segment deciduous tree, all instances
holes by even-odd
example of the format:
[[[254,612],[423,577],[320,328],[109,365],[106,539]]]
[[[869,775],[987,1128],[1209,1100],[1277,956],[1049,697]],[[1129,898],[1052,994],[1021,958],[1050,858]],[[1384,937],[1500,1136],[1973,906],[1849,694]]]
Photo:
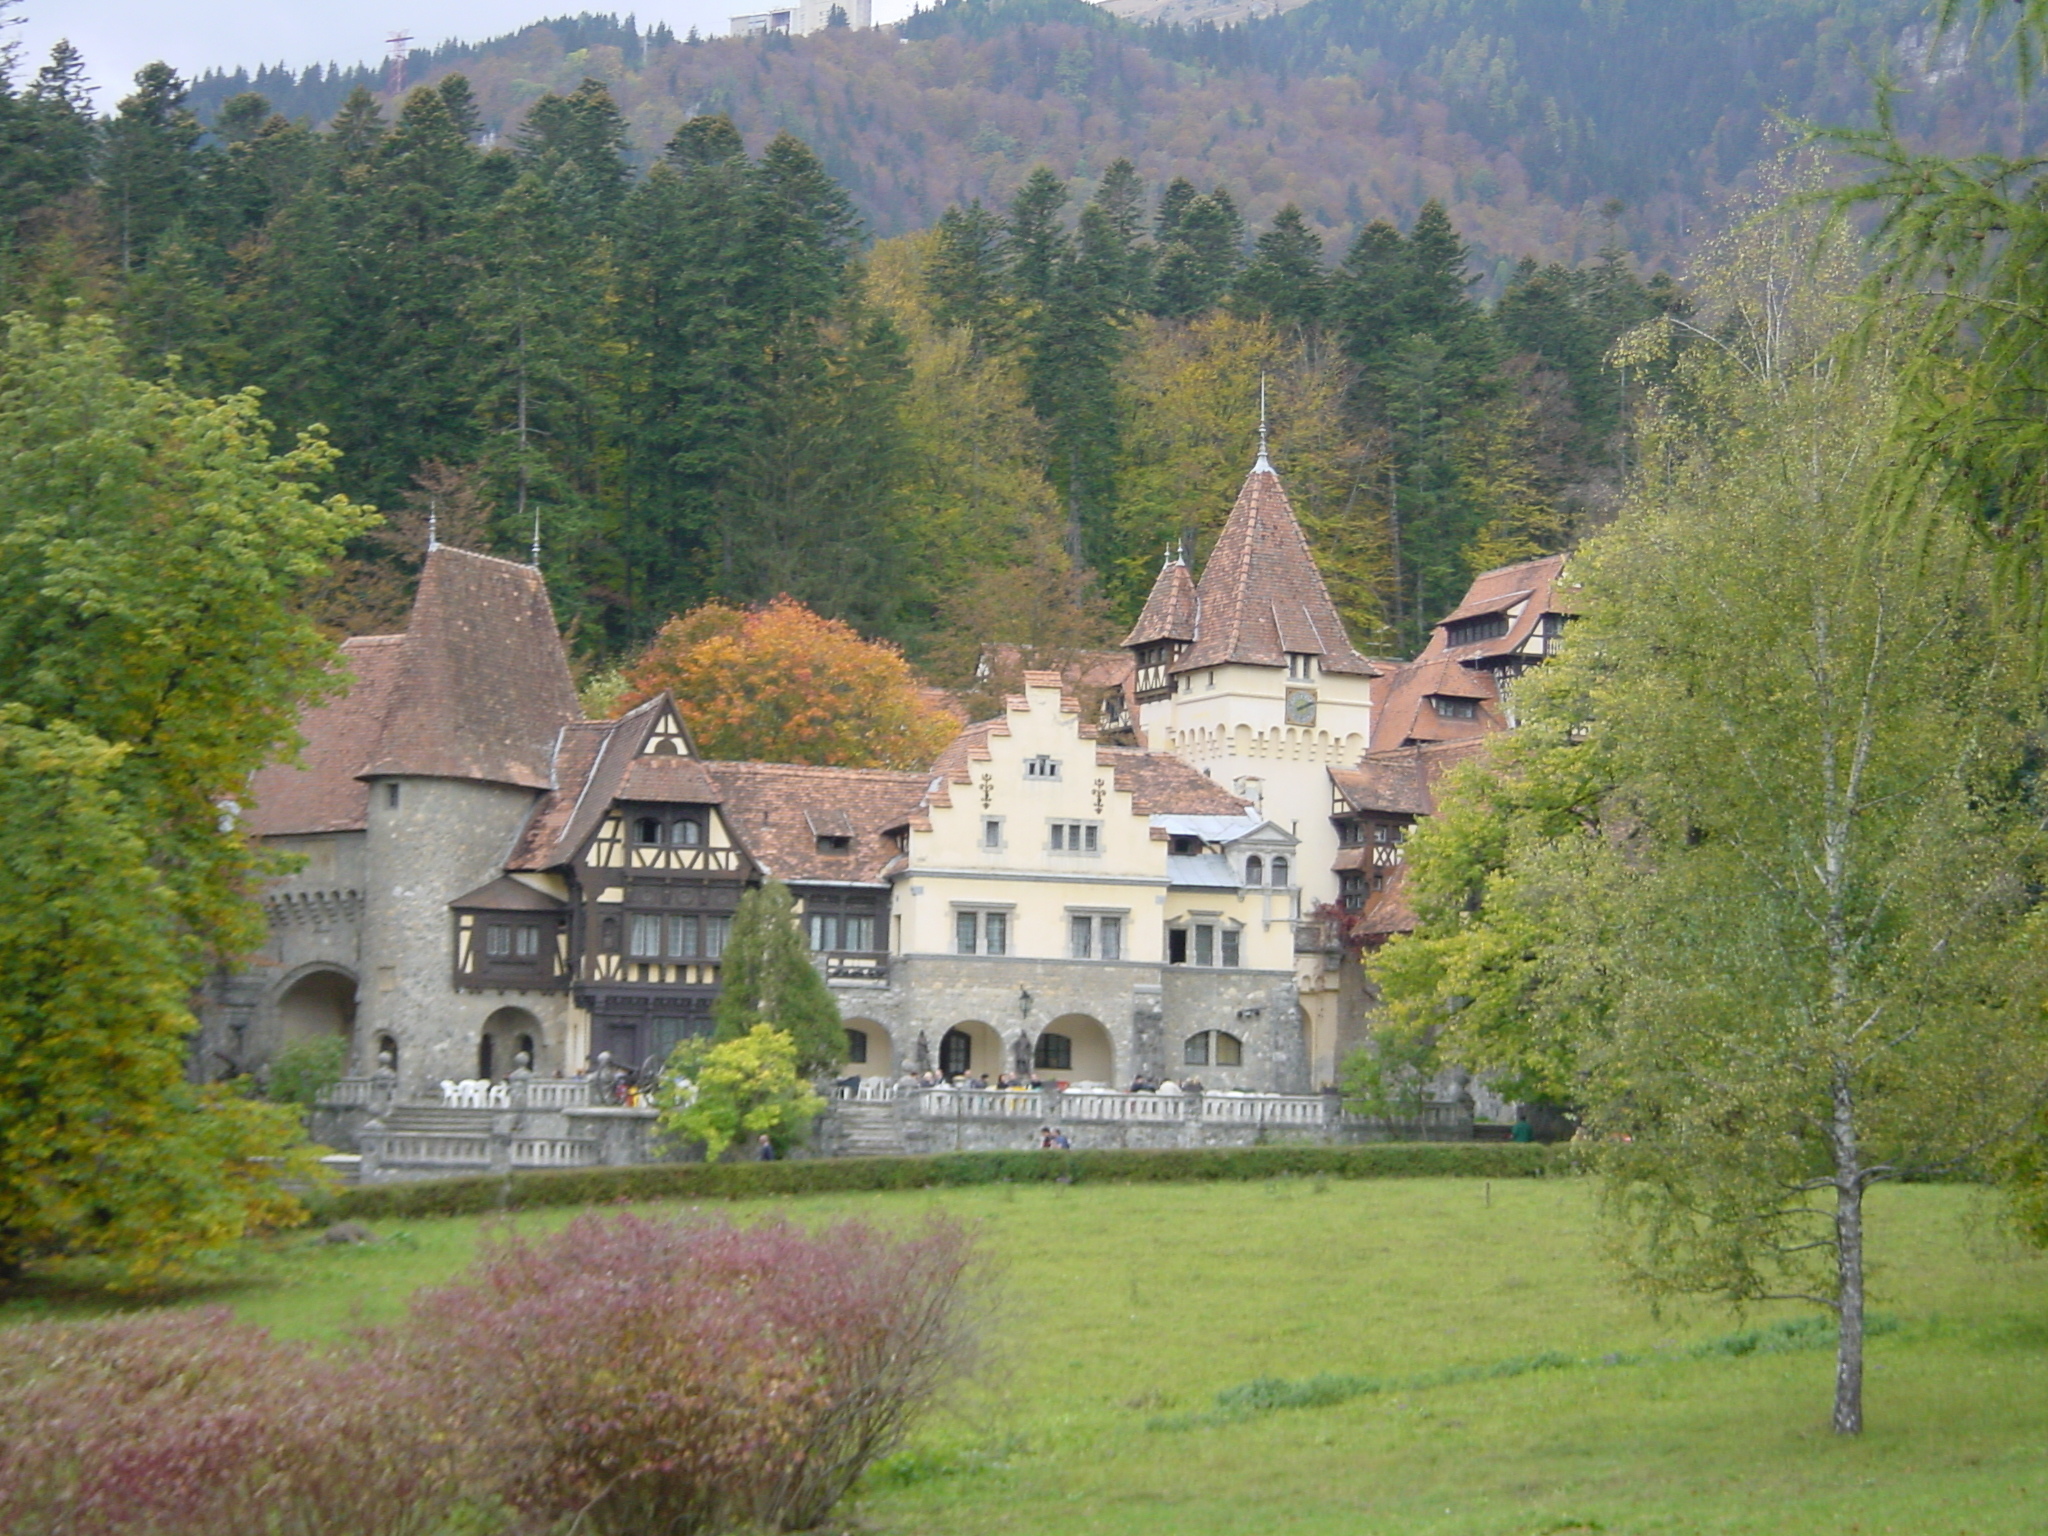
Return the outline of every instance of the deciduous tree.
[[[714,602],[671,620],[628,672],[629,692],[622,709],[664,688],[674,693],[702,750],[712,757],[867,767],[922,768],[951,737],[959,722],[926,699],[902,654],[887,643],[863,640],[849,625],[821,617],[790,598],[780,598],[758,609],[742,610]]]

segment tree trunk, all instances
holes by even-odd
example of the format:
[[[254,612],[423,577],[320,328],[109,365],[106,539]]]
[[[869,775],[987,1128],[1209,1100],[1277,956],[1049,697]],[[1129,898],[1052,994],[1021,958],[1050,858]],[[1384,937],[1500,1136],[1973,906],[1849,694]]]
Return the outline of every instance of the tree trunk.
[[[1864,1306],[1865,1300],[1862,1203],[1864,1190],[1860,1156],[1856,1135],[1853,1094],[1846,1071],[1838,1068],[1834,1089],[1834,1142],[1837,1202],[1835,1216],[1838,1291],[1838,1341],[1835,1398],[1832,1428],[1836,1434],[1859,1435],[1863,1430]]]

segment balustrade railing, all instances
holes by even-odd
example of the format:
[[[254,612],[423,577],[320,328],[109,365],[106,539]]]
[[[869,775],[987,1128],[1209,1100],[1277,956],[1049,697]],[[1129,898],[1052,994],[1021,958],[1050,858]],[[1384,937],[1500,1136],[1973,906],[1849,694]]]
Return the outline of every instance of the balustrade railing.
[[[510,1145],[510,1162],[514,1168],[550,1168],[595,1166],[601,1149],[595,1141],[569,1138],[513,1138]]]

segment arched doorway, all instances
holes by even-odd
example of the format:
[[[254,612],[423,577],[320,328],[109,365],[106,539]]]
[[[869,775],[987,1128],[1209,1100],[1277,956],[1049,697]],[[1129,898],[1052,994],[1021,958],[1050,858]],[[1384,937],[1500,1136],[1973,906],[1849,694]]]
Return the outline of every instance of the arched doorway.
[[[894,1066],[892,1041],[887,1031],[879,1022],[865,1018],[849,1018],[844,1021],[847,1038],[847,1051],[839,1076],[884,1077],[892,1074]]]
[[[487,1079],[503,1077],[513,1069],[520,1051],[529,1054],[534,1072],[545,1075],[552,1063],[544,1065],[544,1038],[540,1021],[529,1010],[513,1005],[495,1010],[485,1021],[478,1043],[478,1076]]]
[[[962,1021],[946,1031],[940,1040],[938,1065],[941,1073],[949,1079],[963,1074],[988,1074],[992,1077],[1006,1069],[1007,1064],[1001,1040],[989,1025],[980,1021]]]
[[[326,1038],[351,1038],[356,1010],[356,987],[354,979],[341,971],[320,969],[297,978],[280,994],[275,1005],[280,1046]]]
[[[1034,1063],[1038,1076],[1075,1083],[1098,1082],[1113,1087],[1117,1085],[1114,1049],[1106,1028],[1090,1015],[1066,1014],[1052,1020],[1038,1036],[1034,1048]]]

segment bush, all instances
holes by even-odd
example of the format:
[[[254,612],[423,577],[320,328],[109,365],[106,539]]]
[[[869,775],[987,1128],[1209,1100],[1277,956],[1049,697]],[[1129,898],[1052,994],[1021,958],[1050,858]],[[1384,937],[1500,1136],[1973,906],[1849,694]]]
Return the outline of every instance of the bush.
[[[769,1196],[1039,1182],[1191,1182],[1305,1176],[1345,1178],[1426,1177],[1536,1178],[1571,1167],[1567,1149],[1512,1143],[1384,1143],[1345,1147],[1310,1145],[1191,1150],[1016,1151],[915,1156],[812,1159],[771,1163],[669,1164],[487,1176],[356,1187],[320,1202],[323,1219],[403,1219],[480,1214],[492,1211],[676,1199],[743,1199]]]
[[[825,1104],[798,1073],[798,1048],[793,1038],[768,1023],[759,1023],[739,1037],[713,1044],[695,1039],[678,1044],[670,1059],[663,1084],[656,1092],[659,1131],[666,1137],[703,1143],[706,1159],[716,1162],[735,1142],[750,1151],[756,1138],[765,1134],[779,1154],[801,1139]]]
[[[868,1464],[897,1447],[915,1414],[967,1363],[969,1338],[963,1300],[971,1249],[961,1229],[938,1224],[913,1237],[889,1237],[859,1222],[809,1232],[780,1221],[753,1226],[586,1215],[538,1242],[504,1234],[463,1279],[416,1296],[407,1345],[460,1391],[462,1438],[509,1472],[503,1495],[538,1520],[574,1518],[591,1533],[690,1533],[748,1524],[800,1530],[820,1521]]]
[[[275,1102],[295,1105],[306,1112],[313,1109],[321,1096],[344,1077],[349,1043],[340,1036],[328,1036],[292,1042],[281,1049],[270,1064],[266,1096]]]
[[[219,1312],[171,1312],[85,1324],[32,1324],[9,1331],[0,1361],[0,1530],[11,1536],[409,1536],[574,1529],[596,1536],[815,1526],[870,1463],[898,1447],[914,1418],[970,1363],[972,1247],[962,1229],[938,1223],[912,1236],[889,1236],[857,1222],[822,1229],[585,1215],[554,1236],[530,1243],[507,1234],[457,1281],[419,1293],[405,1326],[331,1357],[276,1340]]]
[[[378,1350],[329,1361],[233,1320],[223,1311],[183,1311],[84,1324],[32,1324],[10,1330],[0,1362],[0,1528],[13,1536],[186,1536],[416,1536],[436,1529],[459,1497],[457,1466],[419,1379]]]

